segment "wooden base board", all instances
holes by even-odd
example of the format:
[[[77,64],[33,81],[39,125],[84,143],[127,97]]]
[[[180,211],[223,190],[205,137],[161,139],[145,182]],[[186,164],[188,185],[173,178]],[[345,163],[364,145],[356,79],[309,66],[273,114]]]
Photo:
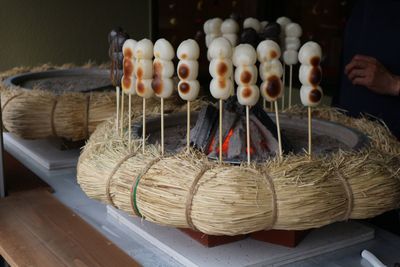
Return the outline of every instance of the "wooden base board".
[[[303,231],[299,231],[273,230],[269,230],[267,231],[261,231],[255,232],[250,234],[251,238],[255,239],[256,240],[284,246],[289,247],[296,247],[306,236],[311,230]]]
[[[227,236],[215,236],[206,234],[196,231],[189,229],[178,229],[180,230],[189,236],[194,240],[195,240],[203,245],[207,247],[213,247],[221,245],[227,244],[241,240],[245,239],[248,235]]]

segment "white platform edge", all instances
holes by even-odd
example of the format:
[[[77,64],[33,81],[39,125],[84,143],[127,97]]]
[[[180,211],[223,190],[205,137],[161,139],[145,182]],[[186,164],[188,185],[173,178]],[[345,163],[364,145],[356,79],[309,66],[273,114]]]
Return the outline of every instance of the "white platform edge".
[[[10,133],[3,133],[4,143],[5,150],[12,154],[24,154],[35,162],[42,167],[48,170],[55,170],[75,167],[78,161],[79,153],[80,153],[79,149],[74,149],[66,151],[62,151],[57,148],[55,144],[54,140],[45,139],[31,140],[26,140],[18,137]]]
[[[176,260],[185,266],[190,267],[199,267],[187,258],[173,249],[168,246],[155,237],[133,223],[128,219],[120,214],[118,210],[111,206],[107,204],[107,213],[112,219],[116,221],[120,224],[125,226],[143,238],[156,247]]]
[[[107,213],[110,218],[120,224],[126,227],[146,240],[150,243],[176,260],[185,266],[199,266],[186,257],[157,238],[136,224],[127,216],[121,214],[124,213],[109,205],[107,205]],[[335,242],[334,246],[330,245],[322,246],[307,251],[307,255],[304,255],[303,251],[297,251],[299,252],[292,251],[289,259],[277,259],[271,264],[265,261],[246,265],[244,266],[266,266],[265,264],[269,264],[268,266],[280,266],[309,258],[347,247],[373,239],[374,239],[375,235],[374,231],[371,227],[371,232],[359,236],[355,238],[352,238],[350,243],[348,239],[340,242]],[[226,266],[222,264],[221,266]]]

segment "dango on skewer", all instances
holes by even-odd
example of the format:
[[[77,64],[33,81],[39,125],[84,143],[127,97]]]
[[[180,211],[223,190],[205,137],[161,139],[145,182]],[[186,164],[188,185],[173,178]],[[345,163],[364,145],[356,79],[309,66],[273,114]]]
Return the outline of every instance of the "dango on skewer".
[[[247,156],[247,161],[250,166],[251,161],[251,157],[250,150],[251,152],[250,133],[250,126],[249,113],[250,107],[254,106],[258,102],[260,93],[259,94],[259,89],[256,84],[257,76],[257,69],[255,65],[257,58],[257,54],[255,50],[251,45],[247,44],[241,44],[234,49],[233,58],[233,63],[236,67],[235,74],[235,80],[238,85],[237,94],[238,102],[242,105],[246,106],[246,126]]]
[[[160,113],[161,121],[161,154],[164,155],[164,98],[167,98],[171,96],[173,92],[173,84],[172,77],[174,73],[174,66],[172,60],[174,57],[174,50],[171,44],[165,39],[160,39],[155,42],[154,46],[154,50],[153,73],[152,88],[156,96],[161,99],[161,115]]]
[[[283,55],[283,60],[285,64],[289,66],[289,95],[288,104],[290,108],[292,104],[292,92],[293,70],[293,66],[298,63],[298,52],[297,52],[300,47],[300,38],[302,34],[302,29],[300,25],[296,23],[290,22],[292,23],[287,24],[285,28],[285,51]]]
[[[232,43],[224,37],[221,37],[214,40],[210,45],[208,51],[208,55],[211,60],[209,67],[209,72],[213,78],[210,83],[210,92],[213,97],[219,100],[219,161],[222,162],[222,129],[223,101],[227,99],[231,94],[233,90],[232,73],[233,75],[232,56]]]
[[[121,81],[123,74],[123,56],[122,51],[123,45],[128,38],[129,38],[128,34],[124,32],[121,28],[116,28],[111,31],[108,36],[109,48],[108,53],[111,60],[110,78],[113,85],[116,89],[116,130],[117,134],[119,133],[120,121],[120,109],[124,105],[120,105],[121,89],[120,90],[121,85]],[[123,100],[123,93],[122,98]]]
[[[302,85],[300,91],[300,95],[302,104],[308,108],[308,154],[311,159],[312,153],[312,114],[311,109],[316,106],[320,104],[323,96],[323,91],[319,85],[321,81],[322,75],[321,67],[319,65],[321,60],[322,54],[321,47],[316,43],[311,41],[306,43],[301,47],[298,55],[300,63],[302,64],[299,71],[299,78]]]
[[[286,27],[292,22],[288,17],[282,16],[283,17],[279,17],[276,21],[281,27],[280,40],[280,42],[282,46],[285,44],[286,32]],[[285,101],[286,75],[286,64],[283,60],[283,74],[282,78],[283,82],[283,90],[282,105],[282,111],[285,107]]]
[[[221,26],[222,37],[223,37],[229,41],[233,47],[237,45],[238,41],[238,37],[239,27],[238,23],[233,19],[229,18],[229,19],[224,20]]]
[[[218,18],[208,19],[204,24],[203,27],[205,33],[206,47],[210,47],[209,46],[213,40],[221,36],[222,34],[221,30],[223,22],[222,19]]]
[[[198,96],[200,89],[200,85],[197,80],[198,72],[198,59],[200,52],[199,46],[196,41],[192,39],[189,39],[182,42],[179,46],[177,50],[177,56],[179,60],[180,60],[178,64],[177,69],[178,76],[180,80],[178,84],[178,91],[179,95],[183,100],[187,101],[187,153],[190,149],[190,103],[195,100]]]
[[[136,43],[134,54],[136,58],[135,65],[136,87],[136,91],[137,95],[143,98],[143,103],[142,142],[142,150],[144,154],[145,152],[146,126],[146,100],[154,95],[154,92],[152,88],[153,66],[152,57],[153,59],[153,43],[147,39],[143,39]]]
[[[128,94],[128,141],[129,149],[131,149],[131,131],[132,109],[132,95],[136,95],[136,87],[135,89],[136,82],[135,73],[134,75],[135,58],[134,53],[137,42],[133,39],[129,39],[125,41],[122,49],[124,58],[123,65],[123,76],[121,82],[122,89],[123,93]],[[123,117],[121,123],[123,126]]]
[[[260,75],[263,81],[260,87],[261,94],[265,100],[269,102],[274,103],[277,129],[278,140],[279,146],[279,155],[282,159],[282,147],[280,127],[278,108],[277,102],[280,97],[282,97],[284,91],[283,88],[283,84],[281,78],[283,71],[279,71],[282,69],[282,65],[278,59],[280,57],[281,53],[280,49],[276,42],[269,40],[265,40],[260,43],[257,48],[257,53],[258,59],[261,63],[261,66],[272,66],[270,67],[264,67],[259,70],[263,72]]]

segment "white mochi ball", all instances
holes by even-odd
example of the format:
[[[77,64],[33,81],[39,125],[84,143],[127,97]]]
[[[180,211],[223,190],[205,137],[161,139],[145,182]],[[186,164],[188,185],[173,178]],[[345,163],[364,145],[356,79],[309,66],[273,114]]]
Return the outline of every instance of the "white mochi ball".
[[[305,86],[303,85],[300,90],[300,95],[301,101],[303,105],[309,107],[313,107],[317,106],[321,103],[323,96],[323,92],[321,88],[322,87],[316,86],[318,87]]]
[[[154,94],[152,87],[152,79],[145,79],[141,80],[137,79],[136,82],[136,91],[137,95],[146,99],[147,99],[153,96]]]
[[[209,26],[210,26],[211,19],[208,20],[204,22],[206,23],[203,24],[203,28],[204,32],[206,35],[212,32],[211,31],[211,30]]]
[[[221,32],[224,34],[228,34],[237,33],[239,30],[239,26],[237,22],[235,20],[231,19],[225,19],[222,24],[221,27]]]
[[[137,43],[137,41],[132,39],[127,39],[124,43],[122,49],[124,57],[129,58],[134,58],[135,47]]]
[[[153,60],[153,76],[157,76],[161,77],[168,78],[172,77],[174,73],[174,66],[173,62],[169,60],[165,60],[157,58]]]
[[[238,86],[237,93],[237,97],[238,101],[241,105],[248,106],[252,106],[256,105],[259,99],[260,95],[259,88],[255,85],[247,85],[245,86]]]
[[[137,79],[151,79],[153,76],[153,61],[150,59],[137,59],[135,62],[135,75]]]
[[[174,48],[172,46],[170,42],[163,38],[157,40],[154,45],[154,56],[155,58],[159,58],[165,60],[171,60],[174,58],[175,54]]]
[[[268,102],[272,102],[275,101],[283,95],[283,84],[281,78],[273,74],[266,74],[266,78],[262,84],[261,83],[260,90],[262,95]]]
[[[199,58],[200,50],[198,43],[195,40],[191,39],[187,39],[180,44],[177,50],[177,55],[178,59],[183,60],[185,59],[196,60]]]
[[[153,43],[148,39],[143,39],[139,41],[138,41],[135,47],[134,54],[137,59],[152,59],[153,55]]]
[[[241,65],[235,69],[235,73],[234,77],[236,84],[241,85],[248,85],[255,84],[257,80],[258,71],[255,65]]]
[[[260,76],[262,80],[266,80],[267,77],[271,75],[275,75],[279,77],[282,77],[283,73],[283,68],[282,64],[279,59],[273,59],[275,60],[267,61],[266,61],[260,64],[259,70]]]
[[[297,38],[301,37],[302,33],[302,30],[301,26],[297,23],[290,23],[286,25],[285,30],[285,35],[288,37],[297,37]]]
[[[221,99],[224,100],[228,99],[233,89],[233,84],[232,80],[228,79],[217,79],[215,78],[211,80],[210,85],[210,92],[213,97],[217,99]]]
[[[269,22],[267,21],[261,21],[260,23],[261,29],[263,29],[267,26]]]
[[[259,20],[255,18],[249,17],[250,18],[246,18],[243,23],[243,27],[244,29],[249,28],[253,28],[257,33],[260,32],[261,28],[261,26]]]
[[[270,61],[275,59],[279,59],[281,55],[281,51],[280,47],[275,41],[269,40],[265,40],[261,42],[260,42],[258,46],[257,47],[257,56],[259,61],[261,62]]]
[[[304,85],[312,86],[316,86],[321,82],[322,76],[322,70],[320,66],[302,65],[301,64],[299,71],[299,78],[300,82]]]
[[[285,46],[286,50],[294,50],[298,51],[301,45],[300,39],[296,37],[286,37],[285,40]]]
[[[179,79],[184,80],[196,80],[198,75],[198,70],[199,66],[198,61],[194,60],[180,60],[177,67],[177,72]]]
[[[256,62],[257,58],[257,54],[255,50],[251,45],[247,44],[241,44],[237,46],[236,46],[234,50],[232,58],[233,62],[233,64],[237,67],[243,65],[254,65]]]
[[[126,94],[136,95],[136,81],[135,77],[122,76],[121,83],[122,91]]]
[[[135,64],[135,60],[132,58],[127,57],[123,59],[123,73],[124,75],[129,77],[134,76],[134,72],[135,68],[134,69]]]
[[[208,25],[209,29],[209,32],[212,33],[217,34],[221,34],[221,26],[223,22],[221,18],[214,18],[213,20],[212,18]]]
[[[182,99],[187,101],[191,101],[195,100],[198,96],[200,89],[200,85],[198,81],[196,80],[191,80],[187,81],[180,81],[178,84],[178,91],[179,95]]]
[[[233,68],[232,60],[228,58],[219,58],[215,59],[212,59],[209,65],[209,72],[212,77],[222,79],[220,78],[226,79],[232,76]]]
[[[283,16],[281,17],[280,17],[275,21],[279,24],[280,24],[282,29],[284,30],[287,24],[288,25],[290,22],[291,24],[291,20],[287,17]]]
[[[299,60],[301,64],[309,65],[313,65],[314,66],[319,65],[322,57],[322,50],[320,46],[320,45],[315,42],[311,41],[310,41],[306,43],[300,48],[299,55]]]
[[[238,35],[236,34],[223,34],[222,37],[228,40],[232,46],[233,47],[237,45],[238,41]]]
[[[283,55],[284,62],[285,64],[290,66],[291,65],[296,65],[298,62],[298,52],[295,50],[286,50]]]
[[[212,59],[221,58],[230,58],[232,55],[232,47],[231,43],[225,38],[223,37],[219,37],[215,39],[214,39],[210,45],[209,46],[208,51],[209,55]]]
[[[152,88],[156,96],[162,98],[167,98],[171,96],[173,92],[174,88],[173,80],[170,78],[153,78],[152,83]]]

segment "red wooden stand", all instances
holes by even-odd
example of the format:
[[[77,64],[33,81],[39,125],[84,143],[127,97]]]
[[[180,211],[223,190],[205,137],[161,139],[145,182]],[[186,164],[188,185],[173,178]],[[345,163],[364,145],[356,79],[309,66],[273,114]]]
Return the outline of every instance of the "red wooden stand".
[[[234,242],[245,239],[248,235],[227,236],[217,236],[209,235],[189,229],[179,229],[183,232],[188,235],[193,239],[205,246],[208,247],[213,247],[217,246]]]
[[[269,230],[267,231],[261,231],[255,232],[250,234],[251,238],[261,241],[288,247],[296,247],[305,237],[310,231],[310,230],[299,231],[287,230]]]

